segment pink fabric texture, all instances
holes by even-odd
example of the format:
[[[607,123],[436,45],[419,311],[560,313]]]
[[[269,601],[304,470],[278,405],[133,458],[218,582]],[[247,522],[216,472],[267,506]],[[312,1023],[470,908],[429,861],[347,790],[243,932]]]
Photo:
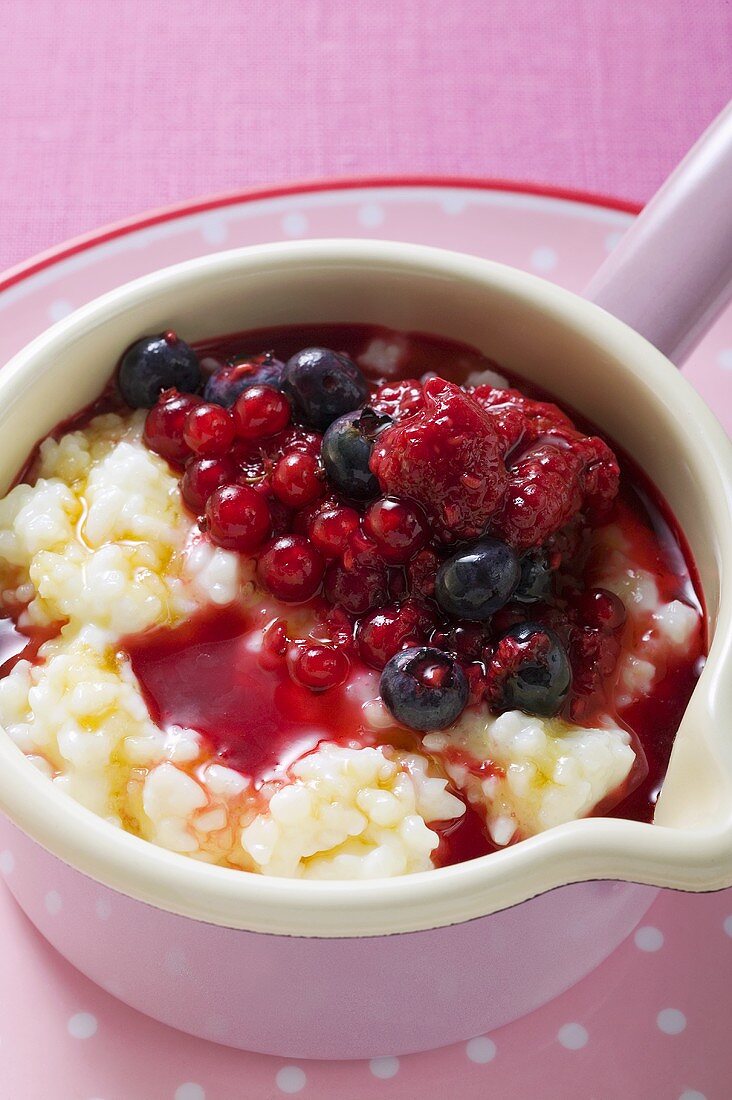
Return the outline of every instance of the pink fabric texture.
[[[97,225],[198,194],[321,176],[430,173],[505,177],[581,188],[645,201],[731,93],[732,8],[727,0],[446,0],[373,0],[359,4],[345,0],[5,0],[0,7],[2,78],[0,201],[0,268]]]

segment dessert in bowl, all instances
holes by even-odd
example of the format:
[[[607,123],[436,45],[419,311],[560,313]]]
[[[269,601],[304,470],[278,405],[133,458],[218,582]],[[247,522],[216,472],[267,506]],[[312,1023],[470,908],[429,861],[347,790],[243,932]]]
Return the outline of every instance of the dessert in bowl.
[[[225,254],[152,276],[88,307],[34,344],[0,376],[9,430],[6,490],[38,440],[47,437],[0,508],[5,600],[16,626],[5,637],[16,650],[0,683],[4,765],[0,794],[8,814],[38,843],[37,859],[70,863],[78,892],[103,882],[128,918],[113,934],[122,976],[40,920],[43,929],[74,962],[145,1010],[205,1034],[196,1012],[139,985],[141,924],[153,922],[158,943],[198,936],[200,1005],[214,988],[236,1003],[229,1041],[259,1049],[350,1055],[419,1048],[497,1025],[565,987],[611,951],[644,912],[654,893],[632,881],[710,889],[729,881],[729,754],[721,734],[725,648],[717,562],[729,531],[729,454],[711,416],[655,350],[600,310],[536,279],[477,260],[405,246],[319,242]],[[256,1020],[246,1011],[257,953],[266,956],[274,989],[294,960],[319,1007],[310,1035],[301,1038],[275,990]],[[436,978],[427,1021],[407,1020],[408,975],[435,952],[446,952],[464,996],[457,1014]],[[180,392],[141,395],[155,346],[179,373],[163,381]],[[365,1035],[342,1005],[355,981],[376,1010]],[[550,911],[572,934],[550,959],[541,933]],[[78,417],[102,393],[123,350],[120,397]],[[715,637],[697,688],[705,641],[696,562]],[[498,998],[485,997],[519,961],[528,973]],[[489,985],[454,960],[478,953],[493,977]],[[675,729],[690,696],[655,816],[649,823]],[[615,885],[551,887],[593,879],[629,879]],[[244,379],[235,403],[220,390]]]

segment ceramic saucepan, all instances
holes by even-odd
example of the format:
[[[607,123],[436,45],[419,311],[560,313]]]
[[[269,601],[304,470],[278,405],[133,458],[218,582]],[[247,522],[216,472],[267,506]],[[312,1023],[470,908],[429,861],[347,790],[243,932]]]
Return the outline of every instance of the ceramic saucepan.
[[[104,296],[48,330],[0,371],[0,491],[4,493],[37,440],[99,395],[121,350],[143,334],[173,328],[187,341],[266,325],[350,321],[433,333],[476,345],[511,371],[539,384],[595,422],[643,467],[673,509],[694,554],[705,597],[710,643],[709,658],[682,721],[653,824],[599,817],[575,821],[474,861],[396,879],[353,882],[288,880],[237,872],[187,859],[115,828],[53,787],[0,732],[0,844],[15,851],[19,867],[8,883],[33,922],[59,951],[90,978],[131,1005],[185,1031],[252,1050],[302,1057],[367,1057],[426,1049],[493,1029],[549,1000],[598,965],[635,927],[661,887],[712,891],[732,884],[732,454],[717,420],[662,352],[604,308],[528,274],[468,256],[404,244],[344,240],[271,245],[222,253],[158,272]],[[721,282],[710,277],[688,304],[681,328],[699,333],[721,298]],[[592,292],[600,298],[632,285],[633,260],[621,258]],[[678,358],[686,333],[655,321],[644,330]],[[637,288],[625,298],[628,309],[641,300]]]

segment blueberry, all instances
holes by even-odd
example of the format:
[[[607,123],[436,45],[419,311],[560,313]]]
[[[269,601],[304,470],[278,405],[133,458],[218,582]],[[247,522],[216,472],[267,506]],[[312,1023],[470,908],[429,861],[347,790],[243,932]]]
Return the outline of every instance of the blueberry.
[[[525,622],[510,628],[499,641],[489,668],[490,699],[502,710],[518,709],[528,714],[547,717],[555,716],[561,709],[570,689],[572,680],[571,668],[565,649],[554,631],[536,622]]]
[[[243,391],[255,385],[268,385],[278,390],[282,389],[282,374],[285,366],[269,352],[243,361],[227,364],[216,371],[208,378],[204,391],[205,400],[228,408],[232,406]]]
[[[439,605],[447,614],[471,621],[486,621],[510,599],[516,589],[520,576],[520,568],[517,556],[513,549],[500,540],[486,537],[467,549],[459,551],[444,562],[437,573],[435,589],[435,597]]]
[[[302,350],[291,357],[285,366],[283,377],[283,389],[290,396],[298,416],[306,425],[320,431],[325,431],[332,422],[346,413],[355,409],[366,400],[369,387],[366,379],[354,362],[347,356],[328,349],[314,347]]]
[[[398,723],[421,732],[443,729],[453,724],[461,714],[467,703],[469,691],[467,679],[459,663],[440,649],[423,646],[404,649],[391,658],[384,667],[380,681],[380,690],[383,701]]]
[[[544,600],[551,594],[552,586],[552,576],[547,553],[540,549],[526,551],[520,559],[521,576],[517,587],[512,599],[522,603],[534,603]]]
[[[194,393],[200,388],[201,374],[198,358],[192,348],[171,331],[161,335],[144,337],[133,344],[125,351],[119,367],[118,384],[123,399],[133,408],[152,407],[164,390],[174,388],[183,393]]]
[[[378,481],[371,471],[369,464],[375,437],[393,422],[390,416],[377,413],[368,406],[362,409],[347,413],[336,420],[328,427],[323,438],[321,457],[326,474],[333,485],[348,497],[366,499],[375,495],[379,490]]]

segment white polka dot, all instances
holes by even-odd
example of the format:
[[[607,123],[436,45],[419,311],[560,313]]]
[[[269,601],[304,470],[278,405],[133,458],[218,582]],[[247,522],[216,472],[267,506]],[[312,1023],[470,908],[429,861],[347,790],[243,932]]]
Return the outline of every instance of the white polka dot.
[[[489,1038],[485,1036],[481,1036],[470,1039],[466,1044],[466,1054],[469,1060],[478,1064],[486,1064],[493,1060],[496,1054],[497,1050],[495,1043]]]
[[[682,1033],[686,1027],[687,1021],[684,1013],[677,1009],[670,1008],[660,1011],[657,1017],[657,1025],[660,1030],[666,1034],[671,1035],[676,1035]]]
[[[679,1097],[679,1100],[707,1100],[706,1096],[698,1090],[688,1089],[682,1092]]]
[[[12,852],[8,850],[3,850],[0,854],[0,872],[4,875],[8,875],[12,873],[15,867],[15,858]]]
[[[445,196],[441,203],[443,211],[450,215],[456,215],[461,213],[465,210],[467,203],[466,196],[460,192],[454,192]]]
[[[201,1085],[191,1082],[187,1082],[177,1087],[174,1096],[174,1100],[205,1100],[205,1091]]]
[[[175,947],[166,952],[164,960],[164,965],[167,972],[173,975],[182,975],[186,973],[188,968],[188,961],[185,952],[180,948]]]
[[[730,348],[726,348],[720,351],[717,358],[719,364],[723,369],[732,370],[732,347]]]
[[[105,921],[110,918],[112,911],[112,906],[110,900],[103,897],[97,899],[95,903],[95,912],[98,919]]]
[[[359,207],[357,216],[360,224],[367,228],[372,228],[380,225],[384,222],[385,214],[383,207],[376,203],[368,203]]]
[[[723,928],[726,934],[730,937],[732,937],[732,915],[728,915],[725,919],[723,923]]]
[[[616,248],[623,236],[625,232],[617,230],[607,234],[604,240],[604,246],[607,252],[611,252]]]
[[[388,1079],[393,1077],[398,1073],[400,1064],[398,1057],[381,1057],[372,1059],[369,1064],[371,1073],[376,1077],[380,1079]]]
[[[45,907],[49,914],[56,915],[61,911],[63,904],[62,898],[58,892],[54,890],[52,890],[45,895],[44,902]]]
[[[74,1015],[68,1020],[67,1027],[68,1032],[73,1038],[82,1039],[88,1039],[96,1034],[98,1026],[97,1019],[92,1013],[82,1012]]]
[[[581,1025],[577,1023],[569,1023],[562,1026],[557,1033],[557,1038],[559,1043],[568,1050],[574,1051],[582,1049],[588,1042],[589,1038],[587,1030]]]
[[[531,255],[530,260],[531,265],[536,271],[543,272],[548,272],[552,270],[557,266],[558,258],[556,251],[550,247],[546,246],[542,246],[534,250]]]
[[[302,1069],[296,1066],[286,1066],[279,1070],[276,1076],[276,1083],[278,1088],[282,1093],[293,1094],[300,1092],[304,1087],[306,1083],[306,1074]]]
[[[219,245],[225,242],[228,236],[228,227],[226,223],[220,215],[210,215],[202,220],[200,228],[201,236],[206,243],[213,245]]]
[[[57,299],[52,302],[48,310],[48,315],[51,321],[56,322],[68,316],[74,311],[74,307],[69,301],[62,299]]]
[[[653,952],[657,951],[663,946],[664,940],[664,935],[658,928],[651,926],[644,926],[637,930],[634,938],[636,946],[641,950],[645,952]]]
[[[283,231],[287,236],[294,237],[298,237],[302,236],[307,232],[308,226],[308,220],[306,216],[299,212],[291,212],[283,217],[281,225]]]

